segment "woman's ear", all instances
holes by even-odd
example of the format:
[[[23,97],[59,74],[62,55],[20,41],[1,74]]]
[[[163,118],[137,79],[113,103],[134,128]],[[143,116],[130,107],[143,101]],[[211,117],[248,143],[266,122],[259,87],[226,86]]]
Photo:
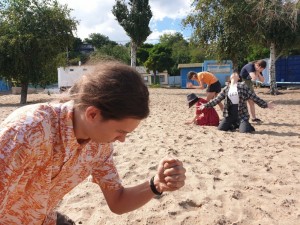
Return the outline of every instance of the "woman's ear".
[[[90,106],[85,109],[85,117],[86,121],[93,123],[97,121],[101,121],[102,116],[101,115],[101,111],[97,108],[93,106]]]

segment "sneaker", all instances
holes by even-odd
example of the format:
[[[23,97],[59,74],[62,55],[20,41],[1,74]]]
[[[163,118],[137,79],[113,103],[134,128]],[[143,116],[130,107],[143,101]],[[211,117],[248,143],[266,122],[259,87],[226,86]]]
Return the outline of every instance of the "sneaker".
[[[251,122],[262,122],[260,119],[256,118],[251,120],[253,121]]]

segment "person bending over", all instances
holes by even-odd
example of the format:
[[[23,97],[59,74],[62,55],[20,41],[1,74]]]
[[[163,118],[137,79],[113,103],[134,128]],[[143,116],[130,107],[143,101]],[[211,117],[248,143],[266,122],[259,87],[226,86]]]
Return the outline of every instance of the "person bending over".
[[[207,71],[197,73],[193,71],[190,71],[187,76],[188,76],[188,79],[191,80],[197,81],[199,85],[194,85],[190,82],[187,83],[187,87],[190,88],[205,89],[205,85],[207,86],[206,90],[206,94],[207,94],[206,100],[209,101],[215,97],[217,96],[217,95],[221,90],[221,84],[216,76],[209,72],[205,72]],[[221,103],[218,103],[219,107],[223,112],[223,104]]]
[[[262,72],[266,67],[266,62],[263,60],[258,60],[257,62],[251,63],[246,64],[241,70],[240,74],[243,80],[250,90],[254,92],[253,83],[252,81],[256,81],[257,80],[261,82],[264,82],[264,78]],[[254,101],[253,103],[252,99],[249,99],[248,102],[252,122],[261,122],[261,120],[256,117],[255,106]]]
[[[8,116],[0,126],[0,224],[20,224],[24,225],[41,224],[72,224],[71,220],[64,221],[59,213],[55,212],[54,209],[63,197],[91,174],[93,182],[99,185],[111,211],[117,214],[122,214],[136,209],[144,205],[155,196],[164,192],[177,190],[184,186],[185,178],[185,168],[180,160],[169,157],[162,159],[158,164],[158,169],[152,178],[132,187],[123,187],[113,159],[113,142],[117,141],[124,142],[128,134],[134,131],[141,121],[149,115],[149,93],[138,72],[129,66],[114,62],[106,62],[98,65],[93,72],[83,77],[70,89],[68,97],[60,102],[43,103],[25,106],[18,109]]]

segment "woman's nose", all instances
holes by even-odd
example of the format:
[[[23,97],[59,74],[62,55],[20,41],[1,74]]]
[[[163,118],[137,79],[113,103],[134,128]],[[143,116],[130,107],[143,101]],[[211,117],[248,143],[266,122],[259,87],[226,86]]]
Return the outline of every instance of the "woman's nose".
[[[116,138],[116,139],[121,142],[125,142],[126,136],[127,135],[121,135]]]

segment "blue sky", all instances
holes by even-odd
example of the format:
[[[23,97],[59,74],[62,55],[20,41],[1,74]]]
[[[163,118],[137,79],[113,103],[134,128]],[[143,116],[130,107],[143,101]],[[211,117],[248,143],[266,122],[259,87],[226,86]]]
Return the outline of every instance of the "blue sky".
[[[121,26],[120,26],[111,12],[112,8],[115,3],[115,0],[57,0],[62,4],[66,4],[69,8],[73,9],[71,16],[78,20],[79,24],[77,28],[77,36],[83,39],[88,37],[92,33],[99,33],[109,37],[112,40],[122,44],[129,42],[129,38]],[[153,16],[150,22],[150,28],[152,33],[148,38],[146,42],[151,43],[157,43],[159,36],[165,33],[173,33],[178,32],[182,33],[185,38],[189,38],[191,35],[191,28],[182,28],[181,22],[191,10],[191,0],[149,0]]]

